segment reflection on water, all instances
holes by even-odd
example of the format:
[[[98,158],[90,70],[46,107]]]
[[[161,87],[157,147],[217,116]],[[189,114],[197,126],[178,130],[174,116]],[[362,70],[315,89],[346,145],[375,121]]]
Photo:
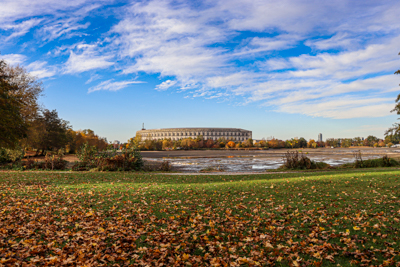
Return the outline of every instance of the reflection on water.
[[[276,169],[283,164],[283,159],[280,157],[236,156],[222,156],[220,157],[175,157],[153,158],[146,158],[147,160],[158,161],[168,160],[175,169],[185,172],[199,172],[199,171],[207,168],[222,169],[228,172],[243,172],[250,171],[255,172],[260,171],[264,171],[268,169]],[[329,164],[333,166],[336,166],[341,164],[354,162],[354,157],[351,155],[341,156],[340,159],[325,157],[314,157],[310,156],[310,159],[316,161],[321,161]],[[368,159],[382,157],[378,155],[364,156],[363,159]]]

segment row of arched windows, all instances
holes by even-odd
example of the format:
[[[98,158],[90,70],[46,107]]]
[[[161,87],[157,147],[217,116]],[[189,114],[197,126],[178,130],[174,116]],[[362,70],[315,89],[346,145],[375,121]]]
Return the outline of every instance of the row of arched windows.
[[[234,138],[229,138],[230,140],[237,141],[244,141],[248,139],[245,137],[232,137]],[[219,137],[209,137],[207,138],[206,136],[205,140],[206,140],[210,139],[215,141],[219,139]],[[170,139],[175,141],[183,138],[175,137],[171,137]],[[164,139],[161,137],[157,138],[156,136],[154,139]]]
[[[164,137],[183,136],[187,136],[196,137],[202,135],[203,137],[210,136],[250,136],[250,133],[234,132],[167,132],[163,133],[151,133],[150,136],[153,137]]]

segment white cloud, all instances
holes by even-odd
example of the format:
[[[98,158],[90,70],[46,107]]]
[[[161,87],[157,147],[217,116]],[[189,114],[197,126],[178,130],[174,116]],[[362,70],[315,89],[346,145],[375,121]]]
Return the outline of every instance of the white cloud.
[[[306,45],[318,50],[338,49],[342,48],[347,49],[352,47],[356,47],[362,40],[358,39],[355,37],[351,37],[348,33],[342,32],[334,35],[330,38],[326,39],[308,40],[305,43]]]
[[[92,82],[101,78],[102,77],[98,74],[95,74],[91,76],[90,79],[85,82],[85,84],[88,84]]]
[[[175,77],[175,82],[181,85],[181,90],[191,90],[193,95],[199,97],[225,97],[230,94],[246,96],[245,102],[267,100],[266,105],[275,106],[277,110],[288,112],[286,106],[290,104],[296,110],[303,114],[316,115],[309,112],[303,112],[303,102],[308,100],[315,110],[321,109],[321,116],[339,118],[346,117],[333,110],[323,110],[321,105],[315,105],[324,98],[347,97],[362,92],[373,91],[376,96],[396,89],[395,78],[388,74],[398,65],[397,51],[400,35],[400,25],[393,27],[390,37],[368,41],[368,37],[361,37],[373,19],[377,29],[368,29],[371,37],[383,29],[380,20],[385,14],[390,5],[381,3],[377,9],[345,1],[333,3],[314,1],[303,2],[284,0],[279,3],[260,1],[245,2],[239,1],[217,1],[199,9],[193,9],[189,4],[183,3],[176,4],[169,1],[156,0],[131,5],[122,20],[112,30],[119,35],[113,44],[121,48],[120,56],[125,59],[133,58],[133,62],[129,67],[124,69],[124,73],[145,72]],[[252,59],[257,54],[265,54],[295,47],[300,42],[304,42],[318,51],[336,48],[343,49],[340,53],[322,53],[318,52],[313,55],[301,55],[288,58],[271,57],[263,62],[254,62],[253,66],[239,65],[233,62],[239,57]],[[232,49],[214,44],[222,44],[240,31],[257,31],[271,33],[270,37],[250,37]],[[359,117],[361,113],[370,114],[362,106],[355,108],[339,106],[343,111],[352,110],[345,115]],[[387,114],[382,110],[388,106],[384,103],[377,103],[373,109],[381,109],[372,116]],[[312,38],[314,33],[318,37],[320,31],[332,36],[328,39]],[[158,90],[169,88],[169,84],[165,82],[157,86]],[[366,11],[358,13],[349,12],[355,8]]]
[[[113,56],[109,55],[105,55],[101,56],[92,48],[94,47],[89,47],[79,54],[75,54],[72,50],[68,59],[65,65],[65,69],[64,73],[68,73],[71,74],[75,73],[79,73],[95,69],[102,69],[107,68],[115,64],[114,62],[110,62]]]
[[[48,78],[53,76],[57,74],[57,70],[56,68],[52,66],[48,66],[48,63],[43,61],[37,61],[30,63],[27,67],[27,69],[31,75],[40,79],[44,78]]]
[[[346,98],[342,99],[337,98],[332,100],[315,102],[311,103],[307,102],[286,104],[280,105],[277,111],[293,114],[302,114],[315,117],[321,117],[337,119],[343,119],[367,117],[381,117],[390,115],[390,110],[393,109],[393,99],[381,99],[377,98],[363,99]]]
[[[232,56],[248,56],[253,55],[258,53],[262,53],[283,50],[295,47],[295,45],[303,38],[296,34],[282,34],[274,37],[263,37],[265,38],[256,37],[252,38],[245,46],[237,50]]]
[[[115,81],[112,79],[110,80],[108,80],[104,81],[97,85],[89,88],[88,93],[90,93],[101,90],[113,91],[117,91],[122,89],[125,88],[131,84],[136,84],[145,83],[141,81]]]
[[[6,62],[7,63],[11,65],[16,65],[21,64],[27,60],[27,57],[25,55],[19,54],[11,54],[1,55],[0,53],[0,59],[4,59]]]
[[[12,33],[8,36],[5,38],[5,41],[8,41],[14,38],[20,37],[24,35],[32,29],[30,28],[32,28],[38,25],[42,20],[43,19],[30,19],[28,20],[27,20],[17,24],[7,24],[1,27],[0,25],[0,28],[2,28],[9,31],[12,31]]]
[[[156,86],[156,90],[157,90],[161,91],[166,90],[171,87],[175,85],[178,82],[171,80],[167,80],[165,81],[160,84]]]
[[[0,11],[0,25],[9,25],[8,38],[16,38],[40,26],[36,33],[44,43],[79,35],[83,39],[74,44],[67,43],[55,48],[48,56],[61,57],[70,54],[62,72],[71,74],[113,67],[113,71],[121,71],[125,74],[143,72],[147,74],[156,74],[169,79],[156,86],[156,90],[177,89],[196,97],[228,99],[237,96],[242,96],[245,103],[258,101],[280,112],[297,113],[334,118],[369,116],[386,116],[388,104],[387,97],[395,92],[399,82],[392,73],[399,67],[400,23],[397,12],[400,8],[400,2],[396,0],[381,1],[367,0],[362,2],[342,0],[332,2],[315,0],[301,1],[290,0],[274,1],[257,0],[253,1],[231,0],[201,1],[195,5],[190,1],[152,0],[129,3],[117,10],[119,20],[108,33],[102,33],[101,39],[93,40],[89,30],[90,23],[85,18],[107,1],[73,0],[67,2],[45,0],[39,1],[17,0],[5,0]],[[118,82],[108,79],[88,91],[120,89],[133,81]],[[50,75],[53,70],[41,61],[36,63],[38,75]],[[345,105],[342,99],[356,99],[363,95],[362,101],[355,106]],[[21,61],[26,59],[15,57],[14,61]],[[40,73],[41,68],[49,70]],[[86,82],[93,82],[94,76]]]
[[[73,0],[65,1],[43,0],[34,1],[30,0],[2,0],[1,4],[0,13],[0,24],[7,22],[14,21],[34,16],[53,15],[59,12],[73,10],[80,7],[85,4],[96,3],[101,3],[112,2],[101,0],[97,1],[91,0]]]

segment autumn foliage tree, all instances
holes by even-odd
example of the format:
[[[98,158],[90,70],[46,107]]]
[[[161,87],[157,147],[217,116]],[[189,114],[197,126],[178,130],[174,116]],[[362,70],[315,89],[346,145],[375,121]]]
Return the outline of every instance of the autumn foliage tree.
[[[317,146],[317,144],[314,139],[310,139],[307,144],[307,147],[310,148],[316,148]]]
[[[24,122],[21,111],[22,107],[22,101],[14,95],[18,88],[10,83],[11,78],[6,72],[6,64],[4,61],[0,61],[0,128],[0,147],[14,147],[18,140],[26,135],[27,128]]]
[[[0,60],[0,143],[0,147],[14,147],[20,140],[26,136],[32,123],[35,119],[39,109],[38,98],[43,90],[40,82],[39,82],[21,67],[13,67]]]
[[[36,149],[37,153],[43,154],[47,150],[55,151],[62,148],[65,148],[69,141],[70,141],[68,132],[71,128],[68,121],[59,118],[57,111],[55,110],[50,111],[50,110],[45,109],[37,114],[35,119],[32,123],[31,130],[27,138],[26,145],[34,149]]]
[[[83,144],[87,143],[88,145],[96,147],[99,151],[106,149],[108,147],[108,143],[106,138],[99,137],[97,134],[95,134],[93,130],[89,129],[74,131],[71,129],[69,129],[68,132],[69,137],[69,141],[67,147],[68,152],[71,153],[75,153]]]
[[[231,141],[230,141],[225,145],[229,148],[234,148],[235,146],[235,142]]]

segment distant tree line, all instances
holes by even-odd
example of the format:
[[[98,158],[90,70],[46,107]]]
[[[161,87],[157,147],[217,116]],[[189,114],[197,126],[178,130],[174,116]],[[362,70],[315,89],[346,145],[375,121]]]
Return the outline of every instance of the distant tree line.
[[[181,149],[187,150],[196,149],[265,149],[271,148],[276,149],[285,148],[283,149],[334,147],[357,147],[361,146],[376,147],[385,147],[400,143],[400,138],[397,136],[388,136],[383,140],[371,135],[364,139],[360,137],[350,138],[341,138],[337,139],[333,138],[329,138],[325,141],[315,141],[313,138],[308,141],[304,138],[293,138],[286,140],[273,139],[271,140],[260,140],[256,142],[251,139],[241,142],[229,140],[222,137],[217,140],[209,139],[205,141],[201,135],[196,138],[187,138],[179,140],[164,139],[156,140],[142,140],[141,136],[137,136],[128,140],[128,143],[119,145],[121,149],[133,145],[144,151],[178,150]]]
[[[236,142],[236,143],[231,140],[227,140],[226,138],[222,137],[217,140],[210,140],[212,139],[205,140],[201,135],[196,138],[186,138],[178,140],[165,139],[159,140],[142,140],[141,136],[137,136],[128,140],[128,144],[124,144],[128,147],[133,145],[141,150],[167,150],[186,149],[184,150],[193,149],[210,149],[233,148],[249,148],[253,147],[253,140],[251,139],[241,142]],[[120,146],[122,147],[125,145]]]

